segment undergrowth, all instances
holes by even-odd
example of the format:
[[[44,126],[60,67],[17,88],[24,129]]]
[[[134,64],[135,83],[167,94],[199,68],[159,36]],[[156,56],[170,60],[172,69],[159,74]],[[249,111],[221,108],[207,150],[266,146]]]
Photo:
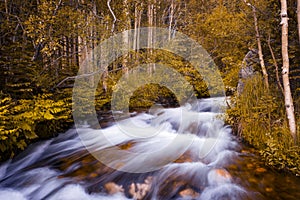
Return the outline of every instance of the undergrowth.
[[[6,95],[0,94],[0,153],[0,161],[2,161],[15,156],[19,152],[25,149],[30,144],[38,139],[38,138],[43,139],[51,137],[55,133],[64,130],[72,122],[70,108],[71,104],[69,99],[55,100],[51,94],[38,95],[31,99],[13,100],[10,96]]]
[[[247,143],[259,150],[260,154],[268,166],[280,170],[292,172],[296,175],[300,176],[300,155],[299,136],[296,145],[291,137],[287,123],[283,98],[275,88],[271,88],[268,92],[264,87],[261,76],[257,75],[245,82],[243,93],[233,98],[233,107],[227,111],[228,116],[227,118],[227,122],[232,125],[236,133]],[[298,131],[300,129],[298,121]]]

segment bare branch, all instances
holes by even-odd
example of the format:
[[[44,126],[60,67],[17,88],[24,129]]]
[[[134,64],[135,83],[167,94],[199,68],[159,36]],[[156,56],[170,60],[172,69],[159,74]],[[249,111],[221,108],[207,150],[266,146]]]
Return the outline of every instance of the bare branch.
[[[56,15],[60,5],[61,5],[62,1],[63,0],[60,0],[56,6],[55,11],[54,9],[53,16],[55,16]]]
[[[17,15],[9,14],[11,13],[6,13],[2,11],[0,11],[0,12],[12,17],[16,18],[19,23],[20,26],[23,31],[25,31],[24,26],[23,28],[23,24],[19,17]]]
[[[87,74],[85,74],[74,76],[67,77],[58,83],[57,85],[52,88],[52,90],[59,87],[65,82],[69,80],[74,80],[78,78],[82,78],[92,76],[96,74],[105,72],[105,70],[101,69],[100,70]],[[119,71],[123,69],[121,68],[116,68],[118,69],[109,70],[108,73],[112,72],[117,71]],[[109,75],[109,74],[106,75],[111,78],[113,80]]]
[[[82,78],[92,76],[98,73],[101,73],[103,70],[100,69],[100,70],[93,72],[94,73],[85,74],[74,76],[67,77],[60,82],[54,87],[52,89],[56,88],[63,84],[65,82],[69,80],[73,80],[78,78]]]
[[[116,23],[117,19],[112,9],[111,8],[110,4],[111,0],[107,0],[107,5],[109,9],[109,10],[111,13],[114,19],[112,26],[111,32],[113,33],[114,31],[115,21]]]
[[[252,8],[253,17],[254,21],[254,28],[255,28],[257,44],[258,48],[258,52],[260,64],[263,76],[266,89],[268,89],[269,88],[268,77],[267,69],[266,69],[263,56],[262,47],[260,37],[261,37],[260,34],[259,29],[258,20],[256,12],[257,9],[251,4],[246,1],[248,0],[244,0],[245,3]]]
[[[267,41],[270,52],[274,63],[273,63],[275,67],[276,77],[277,82],[278,86],[280,89],[282,93],[283,94],[284,94],[284,90],[280,81],[278,69],[278,65],[274,54],[273,50],[271,46],[270,37],[270,32],[268,35],[268,39]]]

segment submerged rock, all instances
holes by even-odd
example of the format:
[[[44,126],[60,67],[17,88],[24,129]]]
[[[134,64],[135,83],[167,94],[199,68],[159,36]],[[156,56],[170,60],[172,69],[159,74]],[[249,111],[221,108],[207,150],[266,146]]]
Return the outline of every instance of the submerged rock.
[[[180,196],[184,198],[197,198],[200,194],[198,193],[192,189],[190,188],[186,188],[188,189],[185,189],[179,192]]]
[[[229,183],[232,181],[232,178],[228,171],[227,171],[224,169],[212,169],[208,174],[208,181],[209,185],[214,186],[220,185],[224,184]]]

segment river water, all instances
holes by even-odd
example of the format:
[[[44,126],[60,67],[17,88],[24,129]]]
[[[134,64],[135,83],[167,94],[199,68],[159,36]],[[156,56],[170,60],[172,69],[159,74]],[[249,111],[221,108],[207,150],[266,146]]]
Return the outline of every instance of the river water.
[[[98,200],[114,199],[118,200],[127,199],[165,200],[174,199],[197,199],[201,200],[218,199],[242,200],[251,199],[300,199],[300,178],[291,175],[279,173],[265,167],[260,159],[251,148],[243,147],[231,133],[231,129],[224,124],[221,113],[225,104],[223,98],[211,98],[202,100],[177,108],[168,108],[154,107],[146,113],[133,113],[132,117],[116,122],[112,121],[108,124],[102,124],[102,129],[87,127],[73,128],[53,139],[34,144],[14,159],[0,165],[0,200],[39,200],[43,199],[58,200]]]

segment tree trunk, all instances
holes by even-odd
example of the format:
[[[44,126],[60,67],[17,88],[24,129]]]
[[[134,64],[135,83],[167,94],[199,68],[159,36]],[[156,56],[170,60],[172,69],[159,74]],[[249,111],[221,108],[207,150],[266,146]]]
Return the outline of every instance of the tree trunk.
[[[168,39],[170,40],[171,39],[172,29],[173,20],[174,14],[174,8],[175,10],[174,5],[174,0],[171,0],[170,10],[169,17],[169,34]]]
[[[297,23],[298,31],[298,35],[299,43],[300,45],[300,0],[297,0],[297,19],[298,25]]]
[[[130,15],[129,11],[128,4],[127,0],[124,0],[124,20],[126,21],[125,28],[124,26],[123,31],[129,30],[131,28],[130,19]],[[128,77],[128,71],[129,73],[128,64],[128,56],[130,55],[123,55],[122,68],[122,70],[126,77]],[[127,32],[123,34],[123,41],[124,45],[126,45],[130,50],[130,46],[129,33]]]
[[[8,8],[8,4],[7,0],[5,0],[5,10],[7,21],[9,20],[9,15]]]
[[[253,5],[252,7],[251,5],[253,14],[255,28],[257,44],[258,48],[258,52],[260,64],[262,71],[263,76],[264,78],[264,82],[267,89],[269,88],[268,78],[268,74],[266,69],[263,57],[263,55],[261,43],[259,30],[258,21],[256,13],[256,9]]]
[[[62,50],[62,56],[61,63],[62,61],[62,66],[61,66],[63,70],[67,68],[68,65],[69,67],[68,58],[68,49],[67,38],[68,37],[64,36],[62,38],[63,47]]]
[[[108,0],[107,3],[107,5],[111,14],[113,17],[113,21],[111,29],[112,34],[114,32],[115,24],[117,20],[117,19],[110,5],[111,0]]]
[[[107,5],[111,14],[113,18],[113,20],[111,28],[111,35],[113,35],[115,30],[115,25],[117,21],[116,15],[115,14],[111,7],[110,2],[111,4],[111,0],[107,0]],[[114,62],[112,63],[113,69],[117,69],[118,67],[116,63]],[[113,41],[114,41],[113,37],[112,40]]]
[[[134,36],[133,45],[133,49],[136,49],[137,47],[137,35],[138,19],[138,7],[137,3],[135,3],[134,18]]]
[[[275,56],[275,55],[272,48],[271,44],[270,33],[268,37],[268,43],[267,41],[269,49],[274,63],[275,68],[276,78],[277,84],[283,95],[284,95],[284,90],[280,81],[279,75],[278,66]]]
[[[247,4],[246,5],[252,8],[253,17],[254,21],[254,24],[256,35],[257,44],[258,48],[258,52],[260,64],[262,71],[262,72],[264,79],[265,86],[268,90],[269,86],[268,79],[268,74],[265,65],[263,57],[263,55],[261,43],[259,30],[258,21],[256,13],[256,7],[250,3],[245,0],[243,1]]]
[[[156,27],[157,25],[156,20],[157,22],[157,12],[156,8],[160,5],[157,4],[160,3],[155,0],[153,2],[154,5],[153,10],[153,26]],[[156,36],[156,32],[154,31],[152,34],[152,41],[153,45],[152,46],[156,43],[156,39],[155,41]],[[156,63],[154,62],[152,62],[152,70],[155,71],[156,69]]]
[[[295,143],[297,142],[296,125],[295,118],[293,101],[291,93],[289,78],[289,66],[288,45],[288,24],[287,5],[287,1],[285,0],[281,0],[281,23],[280,23],[282,27],[282,60],[283,58],[282,75],[283,80],[284,94],[285,104],[287,117],[289,125],[290,132],[293,138]]]
[[[152,64],[150,64],[153,51],[152,50],[152,42],[153,42],[152,40],[153,36],[152,29],[149,29],[148,34],[148,41],[147,45],[148,51],[147,60],[149,64],[148,65],[148,73],[151,74],[152,74]],[[152,0],[149,0],[148,3],[148,26],[151,27],[153,26],[153,10],[154,4],[153,6]]]
[[[143,3],[141,3],[140,6],[139,10],[138,8],[137,19],[137,29],[136,44],[136,50],[137,48],[136,55],[136,59],[135,57],[136,61],[135,59],[136,64],[139,64],[139,53],[138,51],[140,47],[140,31],[138,30],[141,26],[141,19],[143,11]]]

